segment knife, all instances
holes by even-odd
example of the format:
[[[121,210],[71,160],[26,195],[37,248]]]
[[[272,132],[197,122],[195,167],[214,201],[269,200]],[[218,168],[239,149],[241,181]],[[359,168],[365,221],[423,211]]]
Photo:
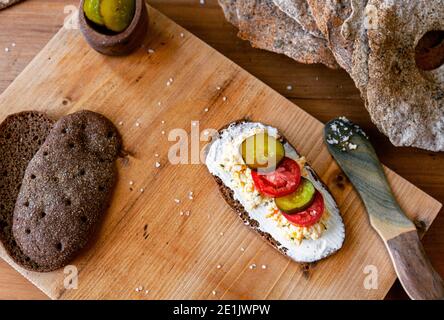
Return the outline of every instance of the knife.
[[[361,128],[344,117],[340,117],[327,123],[324,129],[324,139],[330,152],[359,194],[367,210],[371,226],[375,229],[382,239],[388,251],[398,277],[404,289],[411,299],[444,299],[444,284],[442,278],[433,268],[424,250],[419,238],[415,225],[404,213],[396,200],[388,183],[381,164],[372,145]]]

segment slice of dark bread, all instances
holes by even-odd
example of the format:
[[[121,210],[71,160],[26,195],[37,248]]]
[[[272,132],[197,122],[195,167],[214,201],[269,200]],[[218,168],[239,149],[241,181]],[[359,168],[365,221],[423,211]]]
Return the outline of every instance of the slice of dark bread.
[[[218,176],[212,174],[212,176],[217,184],[219,191],[223,198],[235,213],[240,217],[244,224],[248,226],[255,231],[270,245],[275,249],[281,252],[283,254],[287,256],[288,248],[282,246],[280,242],[275,239],[270,233],[265,232],[259,228],[260,226],[258,221],[252,218],[244,207],[234,196],[234,192],[227,186],[223,182]],[[333,197],[327,186],[320,178],[311,166],[306,162],[305,167],[311,178],[317,182],[322,189],[323,197],[327,195],[333,199]],[[239,125],[246,122],[252,122],[248,119],[239,119],[241,120],[234,121],[224,126],[218,130],[218,134],[212,137],[212,141],[207,146],[207,155],[212,143],[222,135],[223,131],[233,125]],[[279,140],[284,144],[288,144],[299,154],[297,150],[285,137],[280,131],[279,133]],[[325,258],[335,253],[336,251],[327,252],[321,259]],[[339,209],[336,204],[331,209],[338,212],[339,216]],[[298,262],[304,266],[308,264],[305,262]]]
[[[82,111],[66,116],[57,121],[44,143],[28,165],[14,211],[13,224],[13,233],[18,245],[26,255],[39,266],[39,271],[52,271],[67,265],[87,243],[103,214],[108,207],[117,176],[115,161],[120,154],[122,144],[120,134],[112,123],[102,115],[88,111]]]
[[[53,125],[53,121],[43,114],[35,111],[27,111],[8,116],[0,125],[0,239],[7,252],[15,262],[31,270],[39,271],[39,266],[23,253],[17,245],[13,235],[12,229],[13,215],[15,204],[28,163],[33,157],[47,137]]]

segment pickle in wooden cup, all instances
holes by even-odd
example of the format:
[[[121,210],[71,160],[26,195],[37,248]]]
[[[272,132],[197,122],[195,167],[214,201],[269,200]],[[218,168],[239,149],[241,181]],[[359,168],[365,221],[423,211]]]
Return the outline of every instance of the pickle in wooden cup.
[[[103,18],[104,23],[107,29],[111,30],[115,32],[121,32],[127,28],[130,25],[135,13],[135,0],[100,0],[100,13]]]
[[[83,10],[85,14],[86,17],[91,21],[99,25],[104,25],[103,17],[101,16],[100,11],[100,0],[85,0],[83,6]]]

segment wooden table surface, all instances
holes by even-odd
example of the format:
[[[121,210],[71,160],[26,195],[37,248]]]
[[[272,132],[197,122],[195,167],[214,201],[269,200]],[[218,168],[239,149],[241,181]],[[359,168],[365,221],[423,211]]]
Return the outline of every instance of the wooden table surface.
[[[444,203],[444,153],[439,154],[410,148],[394,148],[386,137],[379,133],[370,120],[359,94],[352,81],[344,71],[330,70],[320,65],[307,65],[299,64],[283,56],[251,48],[248,42],[236,38],[236,29],[226,22],[216,0],[207,0],[201,5],[199,0],[147,0],[150,4],[190,31],[239,65],[323,122],[343,114],[362,126],[369,134],[383,163],[440,201]],[[22,3],[0,12],[0,93],[4,91],[7,87],[41,49],[62,25],[77,1],[69,0],[27,0]],[[4,262],[0,260],[0,299],[46,299],[46,296]],[[438,272],[444,276],[444,216],[442,211],[423,240],[426,251]],[[406,296],[397,282],[387,297],[391,299],[405,299]],[[293,89],[288,90],[289,84]]]

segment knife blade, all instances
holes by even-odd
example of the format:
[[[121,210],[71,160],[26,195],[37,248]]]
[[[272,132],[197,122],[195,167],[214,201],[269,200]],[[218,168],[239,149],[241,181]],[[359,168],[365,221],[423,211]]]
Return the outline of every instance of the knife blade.
[[[433,268],[425,253],[414,224],[405,214],[397,202],[389,185],[381,164],[372,145],[364,131],[358,126],[344,117],[340,117],[327,123],[324,129],[324,139],[331,154],[359,194],[368,212],[370,223],[382,239],[388,251],[401,284],[411,299],[444,299],[444,284],[442,278]]]

